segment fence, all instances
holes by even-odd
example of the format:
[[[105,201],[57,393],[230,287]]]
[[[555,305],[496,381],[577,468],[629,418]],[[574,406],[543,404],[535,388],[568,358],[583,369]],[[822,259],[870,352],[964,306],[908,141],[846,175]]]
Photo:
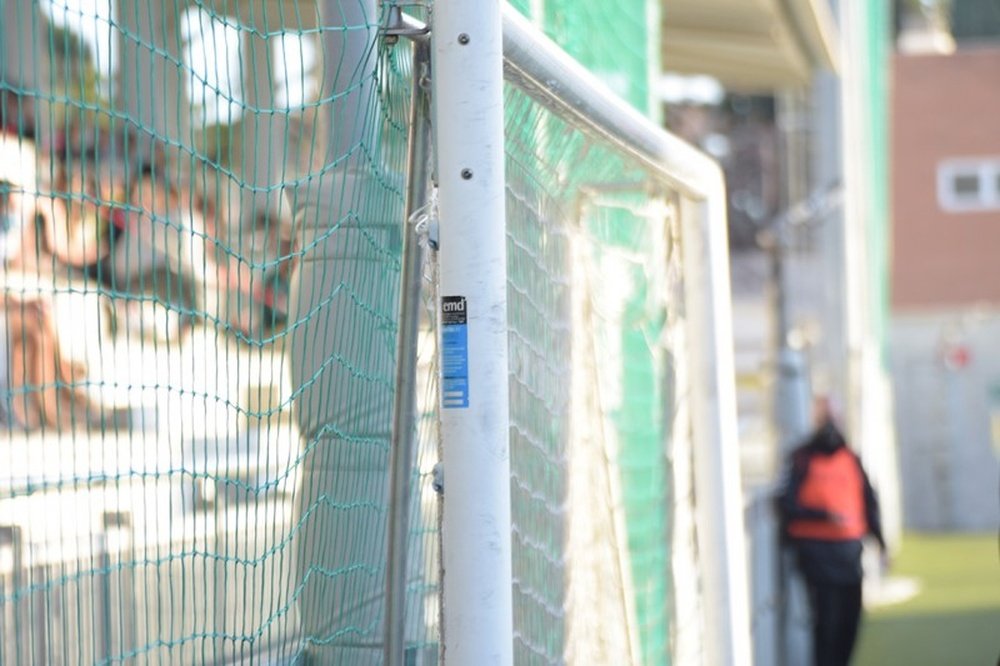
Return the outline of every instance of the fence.
[[[430,57],[444,48],[417,19],[367,0],[111,3],[91,12],[53,1],[7,0],[0,28],[4,233],[4,478],[0,479],[0,663],[404,663],[429,663],[457,652],[463,629],[440,600],[461,567],[485,567],[471,533],[440,539],[441,511],[472,502],[447,464],[456,446],[448,401],[479,400],[478,384],[448,364],[456,350],[476,350],[478,323],[461,332],[444,316],[455,225],[442,163],[450,120]],[[504,15],[502,282],[507,353],[498,387],[509,402],[509,418],[493,426],[509,448],[510,527],[510,578],[491,580],[511,593],[511,658],[518,663],[736,663],[746,651],[739,506],[732,420],[731,361],[722,342],[728,334],[721,179],[705,158],[648,124],[510,11]]]

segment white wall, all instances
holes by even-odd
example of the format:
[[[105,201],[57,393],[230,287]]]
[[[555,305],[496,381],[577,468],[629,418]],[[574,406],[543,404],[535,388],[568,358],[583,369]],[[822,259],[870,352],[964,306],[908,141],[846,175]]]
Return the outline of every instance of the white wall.
[[[904,522],[909,529],[946,530],[995,530],[1000,521],[998,501],[998,432],[991,433],[991,417],[1000,420],[1000,309],[895,314],[891,332],[891,357],[895,394],[895,413],[901,468]],[[963,368],[949,368],[944,361],[944,348],[962,345],[968,350],[968,364]]]

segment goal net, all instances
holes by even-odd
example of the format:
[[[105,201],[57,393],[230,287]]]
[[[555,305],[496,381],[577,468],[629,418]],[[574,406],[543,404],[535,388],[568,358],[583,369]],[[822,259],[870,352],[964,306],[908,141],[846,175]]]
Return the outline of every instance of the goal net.
[[[240,2],[8,0],[0,5],[0,300],[0,664],[382,663],[390,622],[400,622],[406,663],[436,663],[441,642],[438,441],[439,379],[434,190],[412,191],[414,168],[433,170],[434,152],[406,152],[415,135],[412,91],[419,76],[409,43],[420,24],[370,0],[245,0]],[[605,127],[519,69],[523,61],[509,56],[504,93],[507,227],[514,650],[516,664],[666,663],[698,646],[700,616],[686,330],[683,174],[675,178]],[[404,484],[390,473],[400,445],[392,430],[400,385],[401,285],[407,234],[422,247],[419,334],[401,343],[414,349],[415,412],[404,422],[416,437]],[[393,496],[405,493],[406,539],[392,543]],[[399,547],[405,552],[401,587],[393,587],[388,564]],[[393,593],[402,614],[387,612]]]

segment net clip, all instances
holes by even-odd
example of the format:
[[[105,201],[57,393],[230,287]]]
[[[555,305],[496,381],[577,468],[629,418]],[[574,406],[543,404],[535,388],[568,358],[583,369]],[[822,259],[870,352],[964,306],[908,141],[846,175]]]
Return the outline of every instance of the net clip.
[[[432,472],[432,489],[438,494],[443,494],[444,490],[444,471],[442,463],[439,462],[434,465]]]
[[[430,193],[427,202],[411,214],[409,221],[422,246],[436,252],[439,247],[439,227],[437,210],[437,188],[433,188]]]

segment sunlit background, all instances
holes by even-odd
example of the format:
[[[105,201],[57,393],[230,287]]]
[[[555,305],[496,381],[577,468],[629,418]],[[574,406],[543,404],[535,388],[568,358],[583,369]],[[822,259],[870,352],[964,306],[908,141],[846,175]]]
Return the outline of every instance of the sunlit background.
[[[411,61],[388,47],[351,62],[329,50],[336,23],[307,2],[126,2],[122,0],[8,0],[0,5],[0,93],[4,102],[0,171],[4,192],[31,191],[72,222],[51,227],[43,286],[22,267],[3,272],[5,298],[52,292],[51,303],[27,307],[37,321],[51,321],[57,376],[25,390],[5,381],[4,429],[9,445],[0,514],[0,638],[51,579],[118,573],[113,594],[159,581],[121,578],[126,551],[170,574],[183,556],[219,558],[219,568],[183,584],[219,587],[211,613],[228,618],[236,594],[223,580],[239,568],[245,589],[268,586],[244,625],[219,624],[234,635],[291,635],[294,579],[242,572],[280,554],[294,531],[297,467],[311,449],[293,405],[307,391],[294,380],[289,339],[304,327],[294,316],[291,266],[326,241],[292,225],[293,216],[328,174],[357,159],[370,167],[378,186],[359,207],[401,215]],[[884,572],[868,560],[868,616],[857,664],[994,663],[1000,594],[995,575],[995,533],[1000,517],[1000,8],[996,0],[631,0],[624,3],[523,0],[516,8],[644,116],[706,152],[725,171],[740,464],[747,552],[725,554],[748,564],[753,652],[759,666],[797,661],[808,620],[788,596],[771,507],[787,453],[809,431],[809,396],[834,395],[841,422],[878,488],[896,567]],[[626,546],[600,542],[628,575],[611,587],[635,593],[614,630],[638,663],[697,663],[706,633],[698,618],[701,568],[694,541],[696,489],[686,486],[670,440],[673,414],[652,414],[650,402],[674,400],[648,339],[669,339],[677,265],[640,254],[670,249],[607,231],[623,219],[679,219],[675,200],[647,193],[643,202],[593,195],[587,250],[602,276],[590,306],[624,330],[592,325],[610,370],[606,429],[621,446],[609,448],[608,505],[584,494],[603,530],[627,514]],[[508,91],[508,160],[516,168],[531,163],[519,212],[555,209],[573,167],[625,182],[638,176]],[[354,335],[369,342],[393,328],[399,237],[388,223],[366,238],[383,265],[384,290],[362,274],[354,304],[378,325]],[[35,416],[14,413],[10,396],[78,385],[103,408],[99,427],[39,397]],[[435,651],[433,556],[427,555],[410,587],[423,633],[414,643],[425,659]],[[94,234],[151,220],[155,239],[126,250],[118,266],[94,260]],[[425,485],[415,493],[418,539],[433,542],[435,494]],[[432,436],[434,388],[425,349],[422,437]],[[530,616],[560,617],[563,607],[528,588]],[[514,392],[553,411],[533,416],[559,432],[558,400]],[[35,524],[32,566],[17,558],[27,515]],[[340,354],[326,364],[346,364],[355,379],[382,386],[392,379],[356,368]],[[520,636],[522,651],[564,659],[557,631],[545,650]],[[510,231],[512,246],[533,257],[533,227]],[[418,480],[430,479],[436,451],[427,445],[413,471]],[[559,311],[570,276],[559,276],[547,293]],[[566,508],[559,495],[540,511],[558,524]],[[336,145],[356,117],[368,122],[346,146]],[[381,14],[343,31],[345,41],[374,27]],[[103,598],[95,583],[61,604]],[[131,602],[169,618],[150,593]],[[569,240],[546,230],[546,251]],[[179,631],[205,639],[177,613]],[[380,512],[358,532],[383,528]],[[543,552],[545,566],[563,565],[559,555]],[[290,554],[269,569],[294,569]],[[368,640],[379,618],[356,631]],[[543,357],[545,334],[528,350]],[[75,514],[100,515],[99,529]],[[126,628],[104,639],[125,643]],[[91,558],[84,574],[69,564]],[[101,490],[76,488],[86,477]],[[403,8],[427,16],[420,2]]]

